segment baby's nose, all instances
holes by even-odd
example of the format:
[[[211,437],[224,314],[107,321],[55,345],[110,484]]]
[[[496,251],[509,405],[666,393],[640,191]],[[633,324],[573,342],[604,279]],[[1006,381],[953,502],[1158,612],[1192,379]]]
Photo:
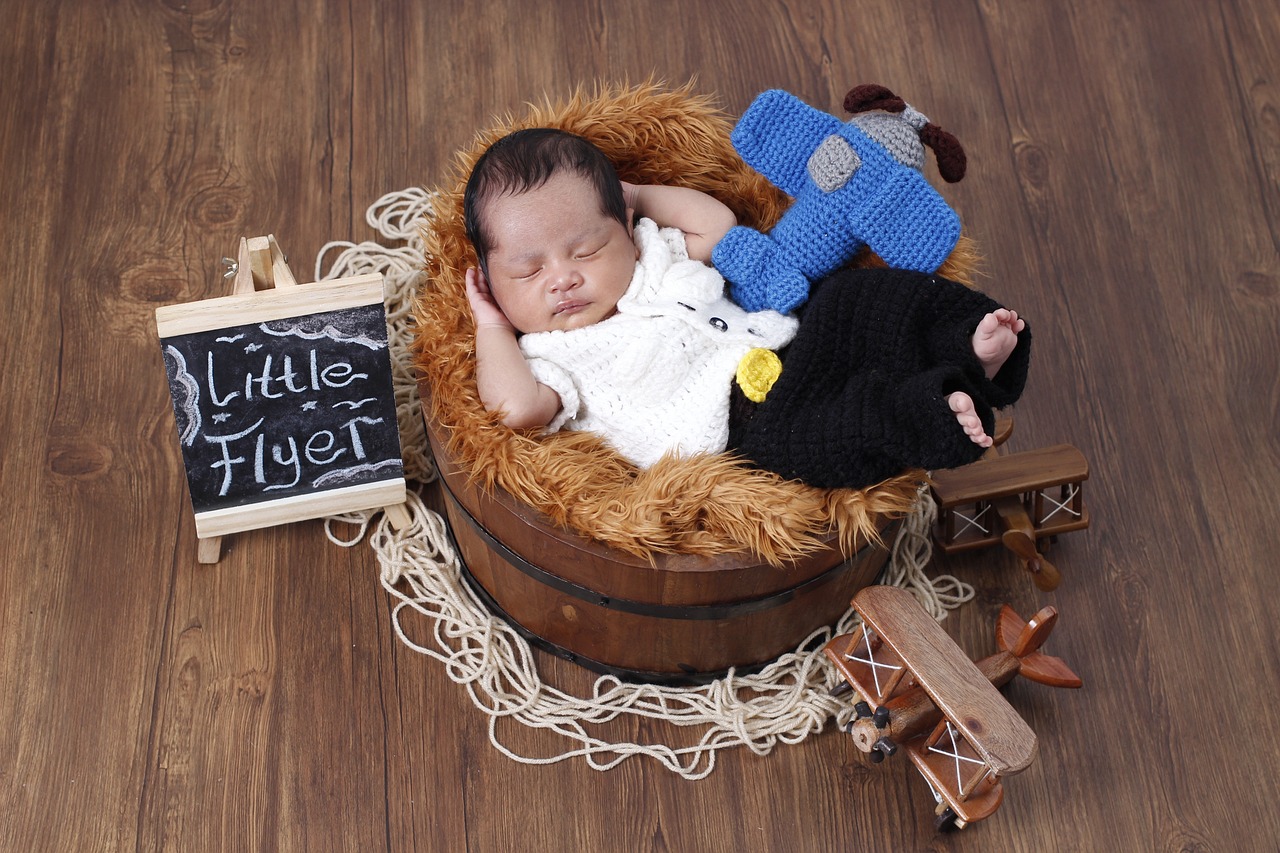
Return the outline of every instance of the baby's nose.
[[[571,289],[581,284],[583,279],[575,265],[569,264],[564,264],[557,269],[551,279],[551,284],[553,292],[559,292]]]

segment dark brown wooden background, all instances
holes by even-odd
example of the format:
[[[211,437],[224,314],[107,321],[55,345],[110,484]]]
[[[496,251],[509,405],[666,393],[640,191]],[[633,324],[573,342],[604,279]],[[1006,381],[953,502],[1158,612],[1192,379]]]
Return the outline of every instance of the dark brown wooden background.
[[[2,850],[754,850],[1273,850],[1280,834],[1277,618],[1280,351],[1280,14],[1271,0],[1170,0],[1160,3],[843,0],[715,3],[525,2],[2,2],[0,6],[0,252],[4,256],[0,395],[4,535],[0,542],[0,842]],[[153,323],[155,306],[224,294],[218,261],[242,237],[274,232],[304,281],[323,242],[374,238],[363,210],[385,191],[442,181],[450,155],[496,115],[593,80],[649,78],[689,80],[737,114],[760,89],[779,86],[833,112],[854,83],[885,82],[957,135],[971,154],[969,177],[944,191],[986,253],[985,287],[1036,323],[1037,354],[1014,445],[1075,442],[1091,460],[1093,529],[1060,542],[1061,590],[1043,595],[999,552],[941,563],[978,588],[978,597],[944,624],[970,652],[990,652],[995,607],[1007,599],[1026,614],[1051,601],[1063,614],[1049,648],[1079,669],[1087,688],[1073,693],[1015,683],[1008,695],[1041,737],[1038,762],[1011,783],[997,817],[951,838],[933,837],[927,789],[904,760],[873,767],[836,731],[762,757],[734,750],[704,782],[685,782],[643,758],[601,774],[577,762],[528,768],[489,747],[485,720],[437,665],[396,641],[370,549],[331,546],[315,522],[233,537],[217,567],[200,567]],[[560,748],[544,734],[506,728],[507,741],[532,755]],[[558,665],[559,683],[582,690],[590,679]]]

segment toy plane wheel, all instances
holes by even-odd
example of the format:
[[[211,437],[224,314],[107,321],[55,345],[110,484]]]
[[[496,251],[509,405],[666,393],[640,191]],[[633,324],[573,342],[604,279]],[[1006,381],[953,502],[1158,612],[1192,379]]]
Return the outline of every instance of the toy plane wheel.
[[[953,808],[947,807],[935,817],[934,825],[937,832],[951,832],[960,828],[957,820],[957,816]]]

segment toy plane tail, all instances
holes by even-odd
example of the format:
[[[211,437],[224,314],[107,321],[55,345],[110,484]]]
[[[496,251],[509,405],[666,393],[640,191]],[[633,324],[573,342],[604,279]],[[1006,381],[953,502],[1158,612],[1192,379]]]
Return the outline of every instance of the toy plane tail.
[[[1020,674],[1033,681],[1054,687],[1079,688],[1083,682],[1062,659],[1038,651],[1055,626],[1058,614],[1055,607],[1047,606],[1035,614],[1029,622],[1022,620],[1010,606],[1004,605],[1001,610],[997,626],[996,636],[998,648],[1016,656],[1020,663]]]

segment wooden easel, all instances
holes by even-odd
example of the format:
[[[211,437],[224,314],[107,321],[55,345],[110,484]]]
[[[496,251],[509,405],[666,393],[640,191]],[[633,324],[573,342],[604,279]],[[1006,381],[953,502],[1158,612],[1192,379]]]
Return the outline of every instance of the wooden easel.
[[[272,288],[291,288],[299,286],[274,235],[249,238],[241,238],[237,254],[232,295],[246,294]],[[197,561],[203,564],[214,564],[220,560],[223,536],[211,536],[197,539]],[[400,529],[410,524],[411,520],[403,502],[382,507],[394,529]]]

